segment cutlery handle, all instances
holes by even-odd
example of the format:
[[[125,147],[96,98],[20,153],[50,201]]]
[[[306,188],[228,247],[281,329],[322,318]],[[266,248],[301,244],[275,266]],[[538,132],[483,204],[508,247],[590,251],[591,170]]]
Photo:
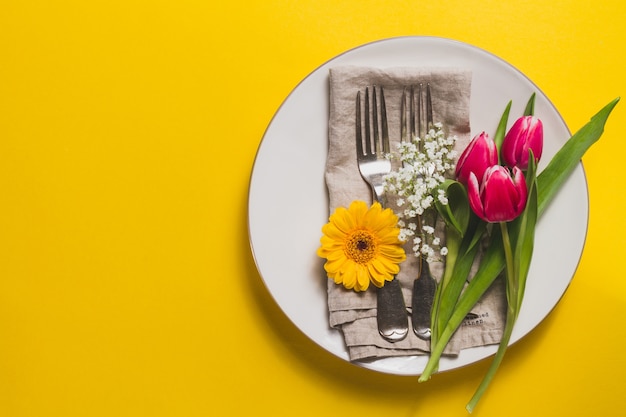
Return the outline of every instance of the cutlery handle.
[[[420,338],[424,340],[429,340],[431,336],[431,312],[437,284],[432,276],[427,262],[422,259],[419,277],[414,282],[412,297],[412,323],[414,333]]]
[[[404,339],[408,333],[408,316],[401,288],[398,281],[395,277],[393,280],[385,283],[385,285],[377,290],[377,322],[380,335],[386,340],[390,342],[396,342]]]

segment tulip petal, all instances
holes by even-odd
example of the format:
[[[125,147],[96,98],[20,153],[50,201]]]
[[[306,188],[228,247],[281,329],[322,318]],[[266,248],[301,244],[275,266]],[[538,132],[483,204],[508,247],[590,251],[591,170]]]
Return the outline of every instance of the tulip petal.
[[[541,120],[533,116],[527,115],[517,119],[505,137],[501,151],[504,162],[510,167],[517,166],[523,169],[527,169],[528,165],[528,150],[532,149],[536,162],[540,159],[543,148],[543,126]]]
[[[488,170],[485,175],[482,195],[484,210],[486,218],[491,222],[495,222],[508,221],[512,214],[513,198],[511,194],[513,190],[512,183],[508,174],[502,172],[499,166]]]
[[[513,170],[513,180],[514,186],[518,192],[518,199],[516,207],[516,217],[520,215],[524,210],[526,206],[528,194],[526,179],[521,169],[514,167]]]
[[[498,167],[485,181],[483,195],[483,202],[485,214],[490,222],[498,222],[509,221],[517,217],[516,209],[518,201],[519,195],[507,170],[503,167]]]
[[[471,171],[475,174],[478,179],[482,179],[484,173],[487,168],[498,163],[498,155],[495,142],[491,139],[487,133],[484,132],[474,137],[470,143],[461,155],[455,169],[455,175],[460,183],[467,184]]]
[[[485,217],[483,205],[480,194],[480,186],[478,180],[476,176],[473,172],[470,172],[467,185],[468,189],[468,197],[470,206],[475,213],[482,219],[487,221],[486,217]]]
[[[481,185],[476,177],[472,172],[468,186],[468,196],[471,208],[479,217],[488,222],[505,222],[513,220],[521,214],[525,207],[527,195],[526,182],[522,171],[517,167],[513,169],[513,179],[507,168],[497,165],[487,168]]]
[[[529,146],[533,151],[535,161],[539,161],[541,159],[543,148],[543,125],[541,120],[537,118],[533,118],[533,123],[531,127]]]

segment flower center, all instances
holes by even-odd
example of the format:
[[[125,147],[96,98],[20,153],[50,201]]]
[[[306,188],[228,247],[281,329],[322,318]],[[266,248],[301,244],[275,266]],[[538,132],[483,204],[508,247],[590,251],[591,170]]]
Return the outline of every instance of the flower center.
[[[373,258],[374,258],[377,252],[377,246],[375,236],[367,230],[355,230],[347,239],[345,249],[347,257],[358,263],[363,264],[367,263]]]

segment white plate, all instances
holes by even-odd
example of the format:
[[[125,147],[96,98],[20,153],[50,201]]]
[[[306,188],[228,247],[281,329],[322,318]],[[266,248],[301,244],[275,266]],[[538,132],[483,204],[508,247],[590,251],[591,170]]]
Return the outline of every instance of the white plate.
[[[428,37],[403,37],[374,42],[343,53],[316,69],[297,86],[280,107],[266,130],[255,160],[249,191],[249,236],[256,265],[270,293],[289,319],[307,336],[329,352],[347,361],[348,355],[339,332],[328,327],[326,305],[326,278],[323,268],[323,260],[316,256],[322,225],[328,221],[328,201],[324,181],[324,170],[327,153],[328,103],[328,68],[346,64],[383,67],[404,66],[458,66],[472,69],[471,118],[472,135],[484,130],[493,133],[506,104],[512,99],[511,122],[520,115],[532,92],[537,92],[535,113],[544,123],[544,152],[539,167],[540,171],[571,135],[561,116],[541,91],[524,75],[506,62],[478,48],[452,40]],[[541,218],[537,228],[534,255],[528,279],[524,304],[512,337],[512,344],[535,328],[555,306],[566,290],[575,272],[584,246],[588,219],[588,194],[583,168],[579,165]],[[382,359],[357,364],[379,372],[402,375],[420,375],[425,365],[427,356]],[[496,345],[463,350],[457,358],[442,358],[439,369],[445,371],[469,364],[495,353]]]

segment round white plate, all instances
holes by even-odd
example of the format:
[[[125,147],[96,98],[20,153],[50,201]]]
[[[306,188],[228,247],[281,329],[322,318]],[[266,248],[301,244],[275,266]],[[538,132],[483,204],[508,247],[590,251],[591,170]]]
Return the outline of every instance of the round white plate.
[[[249,237],[256,265],[270,293],[289,319],[309,338],[332,354],[349,361],[341,334],[328,326],[326,299],[327,280],[323,267],[323,260],[316,256],[322,225],[328,221],[328,199],[324,181],[324,170],[327,153],[328,103],[328,71],[330,67],[347,64],[378,67],[410,66],[423,67],[452,66],[469,68],[473,71],[470,120],[473,135],[483,130],[494,133],[502,112],[509,100],[513,101],[509,122],[520,116],[531,93],[536,92],[535,114],[544,122],[544,152],[539,167],[540,171],[571,135],[559,113],[540,90],[518,70],[492,54],[460,42],[433,37],[400,37],[374,42],[343,53],[316,69],[299,84],[286,99],[276,113],[266,131],[256,156],[249,189]],[[512,344],[535,328],[555,306],[566,290],[575,272],[584,246],[588,219],[588,194],[583,168],[579,165],[541,218],[537,227],[534,255],[528,279],[524,304],[512,337]],[[357,364],[380,372],[402,375],[419,375],[427,362],[426,356],[381,359]],[[496,345],[463,350],[457,358],[442,358],[439,369],[445,371],[472,363],[495,353]]]

